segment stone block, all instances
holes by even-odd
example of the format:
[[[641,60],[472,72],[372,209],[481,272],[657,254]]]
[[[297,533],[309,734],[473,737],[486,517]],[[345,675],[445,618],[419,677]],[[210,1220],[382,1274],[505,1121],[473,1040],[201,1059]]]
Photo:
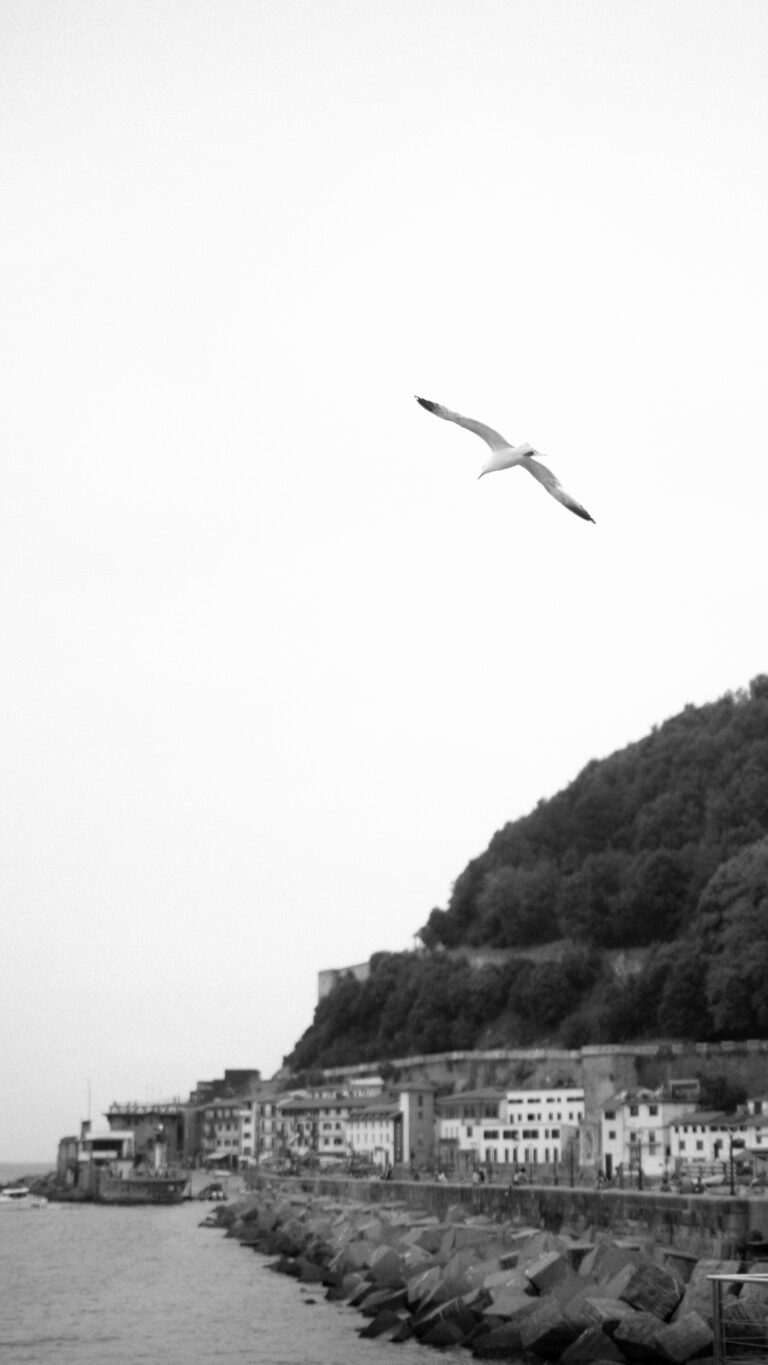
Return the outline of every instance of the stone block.
[[[568,1321],[561,1306],[551,1298],[547,1297],[540,1300],[532,1312],[526,1314],[521,1321],[520,1333],[524,1349],[531,1350],[545,1359],[557,1360],[563,1352],[579,1335],[578,1330]]]
[[[768,1262],[756,1261],[748,1264],[748,1273],[765,1277],[764,1281],[760,1283],[751,1282],[743,1283],[739,1297],[741,1301],[757,1301],[764,1302],[768,1300]]]
[[[647,1362],[659,1362],[658,1333],[662,1323],[655,1314],[645,1311],[632,1311],[629,1315],[620,1321],[613,1333],[613,1340],[628,1361]]]
[[[619,1323],[633,1314],[634,1310],[622,1300],[613,1298],[589,1295],[582,1300],[582,1310],[591,1320],[594,1325],[601,1326],[607,1333],[612,1333]]]
[[[404,1285],[405,1281],[405,1265],[400,1255],[389,1245],[383,1244],[376,1249],[371,1258],[370,1265],[370,1273],[375,1283],[392,1287]]]
[[[408,1279],[406,1291],[408,1304],[415,1309],[434,1292],[442,1281],[442,1268],[438,1265],[431,1267],[427,1270],[419,1272]]]
[[[466,1334],[457,1321],[453,1320],[443,1320],[438,1322],[426,1333],[421,1338],[422,1344],[439,1348],[444,1348],[462,1345],[466,1339]]]
[[[514,1359],[522,1353],[523,1349],[520,1326],[517,1322],[508,1322],[473,1340],[472,1345],[472,1353],[475,1358],[484,1359]]]
[[[529,1280],[539,1294],[546,1294],[551,1291],[554,1285],[572,1276],[573,1272],[567,1255],[562,1250],[553,1250],[545,1252],[525,1266],[525,1272]]]
[[[440,1251],[447,1229],[444,1224],[434,1223],[423,1228],[418,1234],[414,1243],[432,1255],[437,1255]]]
[[[665,1322],[677,1307],[681,1299],[681,1290],[675,1275],[665,1266],[650,1262],[637,1268],[634,1275],[620,1296],[626,1302],[632,1307],[641,1312],[649,1312]]]
[[[637,1267],[645,1258],[637,1249],[621,1246],[613,1241],[603,1241],[582,1259],[579,1268],[579,1273],[587,1277],[592,1277],[602,1284],[606,1284],[628,1266]]]
[[[694,1267],[675,1316],[680,1316],[693,1311],[697,1312],[711,1323],[713,1314],[713,1285],[708,1276],[716,1274],[737,1274],[740,1269],[740,1262],[735,1260],[701,1259]],[[734,1292],[729,1288],[726,1292],[727,1297]]]
[[[614,1275],[610,1278],[605,1280],[598,1280],[601,1296],[608,1298],[621,1298],[636,1273],[637,1267],[636,1263],[628,1263]]]
[[[395,1310],[384,1309],[375,1316],[358,1334],[362,1338],[374,1338],[393,1333],[402,1326],[403,1319]]]
[[[723,1326],[726,1350],[725,1355],[726,1359],[734,1359],[738,1356],[768,1353],[768,1304],[755,1300],[743,1302],[741,1297],[731,1299],[723,1305]]]
[[[375,1289],[367,1295],[360,1308],[365,1316],[374,1317],[378,1312],[387,1308],[395,1310],[405,1309],[405,1289],[380,1288],[382,1289]]]
[[[712,1328],[708,1321],[695,1311],[691,1311],[677,1318],[675,1322],[662,1325],[657,1334],[658,1347],[663,1358],[678,1365],[712,1350],[713,1340]]]
[[[684,1287],[688,1284],[698,1259],[695,1255],[672,1249],[668,1249],[663,1252],[663,1262],[676,1276],[680,1284]]]
[[[565,1249],[565,1254],[567,1255],[573,1269],[579,1271],[582,1264],[586,1257],[591,1254],[594,1249],[592,1243],[577,1241],[573,1241],[568,1243]],[[590,1275],[588,1270],[585,1274]]]
[[[531,1294],[533,1288],[524,1270],[513,1269],[506,1271],[502,1270],[483,1277],[482,1286],[492,1293],[498,1290],[507,1291],[519,1291]]]
[[[412,1323],[415,1334],[421,1339],[438,1321],[447,1320],[464,1311],[464,1303],[460,1297],[443,1302],[413,1316]]]
[[[597,1361],[613,1361],[622,1362],[626,1359],[613,1341],[601,1327],[595,1326],[585,1329],[576,1340],[565,1350],[560,1358],[560,1365],[593,1365]]]
[[[517,1316],[521,1311],[532,1311],[536,1306],[538,1301],[535,1297],[520,1290],[511,1289],[507,1291],[501,1290],[493,1293],[491,1302],[486,1311],[490,1315],[496,1316],[503,1319],[510,1319]]]

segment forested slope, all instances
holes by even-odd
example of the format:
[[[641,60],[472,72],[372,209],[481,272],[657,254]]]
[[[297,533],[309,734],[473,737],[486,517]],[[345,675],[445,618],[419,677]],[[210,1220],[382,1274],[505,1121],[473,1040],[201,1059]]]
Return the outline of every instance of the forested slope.
[[[434,909],[421,933],[426,954],[378,954],[368,982],[345,979],[318,1006],[314,1021],[287,1060],[298,1068],[481,1045],[512,1046],[554,1040],[569,1046],[650,1036],[710,1038],[768,1034],[768,676],[759,676],[747,690],[698,708],[690,706],[641,740],[603,760],[591,762],[566,789],[494,834],[487,848],[459,874],[446,909]],[[609,967],[605,949],[646,947],[643,970],[622,982]],[[483,945],[510,950],[509,961],[477,970],[447,951]],[[551,939],[567,941],[559,961],[533,963],[516,954]]]

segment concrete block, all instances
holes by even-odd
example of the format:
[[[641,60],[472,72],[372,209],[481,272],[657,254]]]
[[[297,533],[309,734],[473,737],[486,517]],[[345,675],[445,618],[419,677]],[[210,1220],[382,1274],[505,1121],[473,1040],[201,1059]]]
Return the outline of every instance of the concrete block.
[[[662,1323],[655,1314],[643,1311],[633,1311],[618,1324],[613,1333],[613,1341],[628,1361],[647,1362],[659,1362],[658,1333]]]
[[[443,1320],[438,1322],[426,1333],[421,1338],[422,1344],[439,1348],[444,1348],[462,1345],[465,1341],[467,1335],[456,1320]]]
[[[673,1322],[662,1325],[657,1334],[658,1347],[662,1357],[676,1365],[682,1365],[693,1357],[712,1351],[713,1339],[712,1328],[708,1321],[694,1310],[681,1316]]]
[[[539,1294],[547,1294],[559,1282],[569,1278],[574,1274],[567,1255],[561,1250],[552,1250],[545,1252],[524,1267],[527,1276],[531,1283]]]
[[[634,1310],[627,1304],[620,1299],[589,1295],[582,1300],[583,1312],[589,1316],[593,1324],[603,1327],[606,1332],[612,1333],[619,1323],[633,1314]]]
[[[474,1338],[472,1344],[472,1353],[475,1358],[482,1359],[513,1359],[521,1354],[524,1348],[522,1343],[520,1325],[513,1321],[494,1328],[489,1332],[479,1337]]]
[[[601,1327],[594,1326],[584,1330],[578,1338],[565,1350],[560,1358],[560,1365],[593,1365],[597,1361],[611,1361],[624,1362],[625,1358],[610,1336],[605,1333]]]
[[[682,1316],[689,1312],[697,1312],[711,1323],[713,1314],[713,1286],[708,1276],[715,1274],[735,1274],[739,1272],[741,1262],[733,1260],[700,1259],[694,1267],[675,1316]],[[734,1291],[729,1289],[727,1293],[728,1298]]]
[[[406,1289],[408,1303],[413,1309],[417,1309],[420,1304],[433,1294],[442,1281],[442,1268],[438,1265],[419,1272],[408,1279]]]
[[[487,1314],[504,1319],[510,1319],[517,1316],[521,1312],[529,1312],[535,1308],[537,1304],[536,1298],[520,1290],[501,1290],[493,1294],[491,1302],[486,1310]]]
[[[577,1329],[568,1320],[559,1304],[548,1296],[540,1300],[532,1312],[526,1314],[521,1323],[521,1338],[524,1349],[533,1351],[544,1359],[557,1360],[566,1348],[574,1342],[579,1334]]]
[[[682,1297],[680,1287],[675,1276],[667,1267],[650,1262],[637,1268],[634,1275],[620,1296],[626,1302],[632,1307],[641,1312],[650,1312],[665,1322],[677,1307]]]
[[[768,1298],[768,1262],[762,1261],[756,1261],[748,1264],[748,1274],[765,1275],[765,1281],[761,1283],[746,1283],[742,1284],[739,1297],[741,1301],[754,1301],[765,1302]]]
[[[357,1334],[362,1338],[374,1338],[383,1336],[387,1334],[392,1334],[402,1326],[403,1319],[395,1310],[383,1309]]]
[[[627,1264],[608,1280],[599,1280],[599,1288],[602,1296],[608,1298],[621,1298],[636,1273],[637,1265],[631,1262]]]
[[[401,1256],[390,1246],[383,1244],[376,1249],[371,1258],[370,1267],[370,1275],[376,1284],[393,1287],[403,1285],[405,1281],[405,1266]]]

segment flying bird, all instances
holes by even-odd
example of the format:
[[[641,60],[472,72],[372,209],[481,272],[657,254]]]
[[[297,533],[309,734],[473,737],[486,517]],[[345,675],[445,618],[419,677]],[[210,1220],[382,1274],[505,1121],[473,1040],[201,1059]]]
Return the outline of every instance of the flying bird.
[[[498,432],[481,422],[458,414],[437,403],[417,396],[417,402],[428,411],[445,420],[453,422],[480,436],[491,449],[492,455],[482,467],[479,478],[485,474],[521,465],[543,486],[548,493],[579,517],[594,523],[594,519],[580,503],[564,490],[554,473],[533,457],[543,455],[527,443],[516,446],[511,445]]]

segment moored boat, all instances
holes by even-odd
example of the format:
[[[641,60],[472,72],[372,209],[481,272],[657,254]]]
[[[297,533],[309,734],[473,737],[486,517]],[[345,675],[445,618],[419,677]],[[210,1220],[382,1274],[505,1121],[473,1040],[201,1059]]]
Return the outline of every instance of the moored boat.
[[[48,1201],[44,1198],[33,1194],[27,1186],[7,1186],[0,1189],[0,1208],[38,1208],[46,1206]]]

